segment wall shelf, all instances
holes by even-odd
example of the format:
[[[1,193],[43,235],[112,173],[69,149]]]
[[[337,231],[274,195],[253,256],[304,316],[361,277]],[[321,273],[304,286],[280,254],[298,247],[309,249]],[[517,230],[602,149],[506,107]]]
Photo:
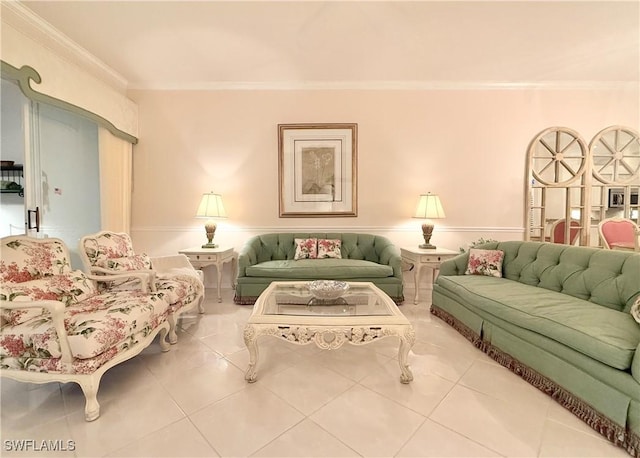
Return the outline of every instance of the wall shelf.
[[[10,166],[4,166],[0,167],[0,193],[5,194],[17,194],[22,197],[24,197],[24,186],[23,181],[24,177],[23,170],[23,165],[19,164],[17,164]]]

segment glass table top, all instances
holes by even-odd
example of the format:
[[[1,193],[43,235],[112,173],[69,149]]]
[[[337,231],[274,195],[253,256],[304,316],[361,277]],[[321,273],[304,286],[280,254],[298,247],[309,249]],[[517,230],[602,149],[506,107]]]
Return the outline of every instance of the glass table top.
[[[323,300],[313,297],[306,281],[297,283],[284,283],[275,285],[269,294],[264,297],[263,310],[263,315],[318,316],[334,317],[347,316],[388,316],[393,315],[390,305],[391,299],[385,296],[383,292],[366,283],[360,284],[351,282],[349,290],[337,299]]]

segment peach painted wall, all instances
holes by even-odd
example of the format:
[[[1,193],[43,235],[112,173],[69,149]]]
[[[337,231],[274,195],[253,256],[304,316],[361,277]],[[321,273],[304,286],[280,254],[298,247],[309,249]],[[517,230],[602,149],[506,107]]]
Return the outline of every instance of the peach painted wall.
[[[531,138],[549,126],[567,126],[581,133],[587,143],[601,129],[612,125],[639,126],[639,96],[637,88],[585,88],[570,90],[559,88],[494,89],[478,87],[473,89],[415,90],[343,90],[131,91],[127,93],[139,106],[139,144],[134,147],[132,235],[136,246],[153,254],[165,254],[204,242],[203,222],[193,217],[202,192],[213,191],[222,194],[229,217],[218,225],[217,243],[239,246],[252,234],[280,230],[344,230],[373,232],[388,236],[399,245],[418,245],[420,221],[410,218],[419,194],[429,191],[440,195],[448,218],[437,222],[433,243],[454,250],[478,238],[523,239],[523,195],[526,151]],[[354,218],[278,218],[278,162],[277,123],[303,123],[358,122],[358,216]]]

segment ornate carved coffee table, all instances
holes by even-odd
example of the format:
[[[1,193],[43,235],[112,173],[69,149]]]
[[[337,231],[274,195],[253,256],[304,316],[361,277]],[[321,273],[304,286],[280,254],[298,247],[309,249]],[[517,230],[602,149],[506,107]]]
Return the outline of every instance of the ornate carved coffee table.
[[[346,342],[355,345],[362,345],[377,341],[385,337],[395,336],[400,338],[398,357],[401,374],[400,379],[402,383],[408,383],[414,379],[407,362],[408,353],[415,341],[415,333],[409,321],[400,311],[394,302],[381,290],[370,282],[350,283],[350,290],[340,298],[330,301],[321,301],[313,298],[307,286],[307,282],[272,282],[270,286],[258,297],[244,331],[244,340],[249,352],[250,359],[245,378],[250,383],[256,381],[259,351],[257,341],[260,336],[272,336],[299,345],[314,343],[320,348],[333,350],[339,348]]]

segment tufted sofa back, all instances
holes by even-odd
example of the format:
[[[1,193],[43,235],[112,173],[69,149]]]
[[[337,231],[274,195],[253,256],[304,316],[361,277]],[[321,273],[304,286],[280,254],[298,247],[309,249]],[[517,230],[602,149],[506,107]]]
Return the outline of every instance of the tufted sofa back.
[[[275,260],[293,260],[295,255],[295,238],[341,239],[341,254],[342,258],[362,260],[386,264],[392,254],[398,254],[397,249],[390,240],[384,237],[370,234],[354,233],[270,233],[254,236],[245,243],[253,249],[246,253],[256,258],[250,260],[251,264]],[[396,265],[392,265],[396,276],[401,276],[401,266],[399,261]],[[240,275],[244,274],[242,265],[239,265]]]
[[[640,254],[628,251],[620,251],[595,248],[536,242],[509,241],[485,244],[477,248],[502,250],[505,254],[503,264],[503,277],[508,279],[570,295],[620,311],[629,312],[634,301],[640,294]],[[455,258],[455,262],[440,271],[441,275],[463,275],[468,258],[468,253]],[[448,268],[455,266],[452,273]]]

